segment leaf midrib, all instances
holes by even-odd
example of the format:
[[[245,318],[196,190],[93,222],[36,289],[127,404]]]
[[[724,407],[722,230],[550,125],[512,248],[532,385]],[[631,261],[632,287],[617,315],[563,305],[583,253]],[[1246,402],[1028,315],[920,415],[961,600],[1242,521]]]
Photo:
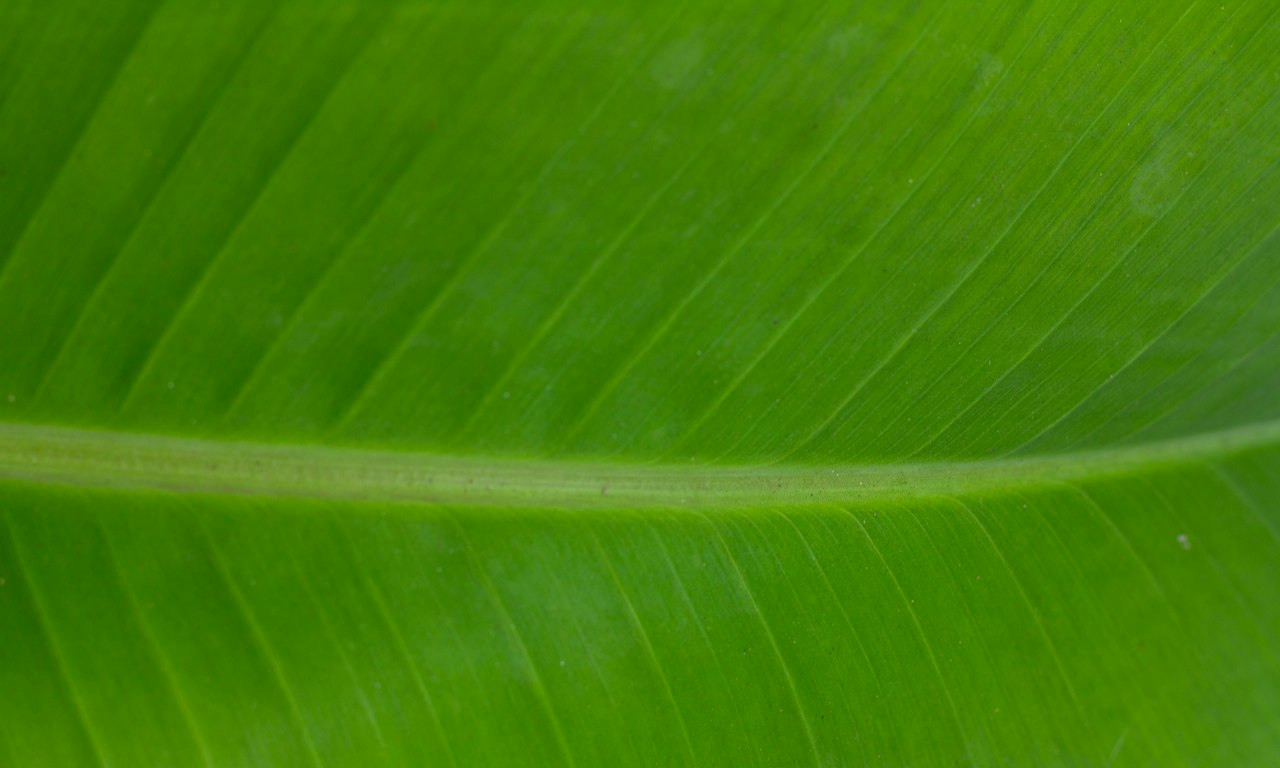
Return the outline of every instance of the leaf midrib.
[[[397,502],[409,501],[509,508],[597,508],[651,506],[701,509],[923,497],[1116,475],[1228,456],[1280,442],[1280,420],[1238,428],[1117,448],[1048,455],[988,460],[876,465],[690,465],[481,458],[430,453],[205,439],[19,424],[0,424],[0,480],[87,487],[146,489],[170,492]]]

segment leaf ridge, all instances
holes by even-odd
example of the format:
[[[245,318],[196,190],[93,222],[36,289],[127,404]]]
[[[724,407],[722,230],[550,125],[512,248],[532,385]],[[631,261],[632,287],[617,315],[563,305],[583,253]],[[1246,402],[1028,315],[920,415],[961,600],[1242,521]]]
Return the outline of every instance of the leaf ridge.
[[[367,594],[374,605],[379,619],[388,629],[397,650],[429,712],[434,726],[445,752],[449,765],[458,767],[457,761],[433,699],[418,667],[408,649],[403,632],[387,605],[381,589],[374,580],[368,577],[363,569],[355,568],[353,572],[367,590]],[[339,535],[338,539],[350,553],[351,544],[348,537]]]
[[[658,677],[677,721],[687,756],[693,763],[697,762],[692,740],[678,700],[674,694],[669,677],[664,670],[643,622],[619,577],[610,557],[594,531],[588,531],[589,535],[598,555],[608,571],[611,580],[623,602],[629,622],[640,640],[646,656]]]
[[[319,768],[324,765],[313,736],[304,717],[295,695],[282,669],[277,655],[235,581],[223,556],[203,520],[197,523],[205,541],[211,561],[249,632],[254,645],[262,656],[287,703],[290,717],[298,728],[305,748],[308,762]]]
[[[85,138],[98,115],[108,100],[137,49],[138,44],[146,35],[164,3],[154,0],[125,43],[125,47],[112,64],[112,73],[95,95],[93,105],[85,116],[74,138],[67,142],[65,152],[46,178],[40,193],[40,200],[35,209],[31,211],[11,241],[12,245],[6,252],[0,242],[0,284],[2,284],[7,270],[14,260],[13,256],[27,236],[31,227],[48,201],[49,195],[64,172],[67,165]]]
[[[949,497],[977,526],[1004,567],[1034,623],[1054,663],[1056,672],[1066,688],[1072,700],[1073,707],[1082,724],[1091,729],[1092,725],[1087,716],[1071,678],[1067,673],[1060,654],[1038,611],[1030,599],[1022,582],[987,527],[977,515],[969,504],[959,497]]]
[[[441,305],[443,298],[453,292],[480,256],[495,244],[527,202],[541,189],[543,181],[603,114],[606,108],[647,61],[661,40],[662,35],[656,35],[654,46],[636,58],[635,63],[620,76],[602,97],[574,135],[559,148],[543,165],[526,189],[468,253],[462,259],[426,303],[406,325],[396,342],[381,358],[356,391],[348,405],[331,419],[330,432],[341,432],[352,420],[369,395],[389,373],[394,364],[410,346],[413,339]],[[673,14],[664,30],[675,23],[680,16],[679,12]]]
[[[480,579],[484,589],[498,611],[504,625],[511,638],[516,644],[530,673],[535,695],[546,714],[557,744],[567,763],[572,768],[576,763],[568,744],[560,718],[555,709],[530,651],[529,647],[501,596],[492,578],[476,554],[476,550],[462,526],[455,521],[453,526],[464,543],[468,558]]]
[[[203,734],[175,677],[172,666],[140,606],[135,591],[126,583],[123,569],[110,537],[104,526],[99,525],[104,551],[114,573],[114,577],[126,598],[134,621],[149,650],[174,701],[199,751],[204,764],[210,768],[216,765]]]
[[[725,540],[719,527],[713,524],[710,519],[706,519],[706,525],[714,535],[729,564],[761,627],[777,660],[793,699],[796,711],[806,736],[816,766],[822,766],[822,761],[815,735],[789,665],[782,654],[774,633],[756,599],[735,556]]]
[[[97,764],[105,768],[110,765],[103,750],[99,736],[93,726],[72,675],[67,667],[63,652],[56,638],[55,632],[39,590],[30,575],[31,571],[21,551],[22,547],[17,529],[5,514],[0,518],[7,526],[17,567],[24,577],[20,581],[29,597],[41,636],[53,661],[57,678],[65,687],[72,704],[77,724],[81,728]]]
[[[215,272],[215,268],[227,254],[237,235],[262,204],[265,196],[297,150],[304,137],[315,127],[316,121],[377,36],[378,29],[389,21],[391,14],[384,12],[383,18],[368,26],[345,54],[334,71],[327,87],[321,90],[317,99],[311,103],[304,118],[291,130],[288,142],[282,145],[266,173],[257,180],[256,189],[228,228],[216,250],[202,268],[194,284],[190,286],[177,310],[169,319],[166,327],[155,339],[146,352],[121,402],[120,411],[126,411],[132,406],[143,384],[164,348],[178,331],[180,322],[197,303]]]
[[[965,745],[966,754],[971,762],[973,758],[969,746],[969,737],[961,719],[949,686],[941,671],[936,655],[917,615],[892,568],[862,522],[852,510],[842,507],[836,508],[847,514],[856,524],[893,583],[896,592],[902,601],[929,658],[932,668],[945,696],[950,712]]]
[[[567,429],[562,443],[567,444],[577,435],[608,396],[624,379],[637,362],[664,337],[681,313],[705,288],[719,272],[755,235],[763,224],[769,220],[813,171],[817,169],[873,100],[897,74],[927,36],[928,31],[940,13],[941,7],[925,27],[925,31],[863,101],[859,108],[850,111],[843,122],[815,155],[812,161],[794,178],[792,182],[721,256],[701,280],[674,305],[625,363],[617,368],[582,408],[581,413]],[[698,420],[687,431],[691,432],[702,420]]]
[[[145,206],[130,224],[110,262],[101,270],[92,288],[81,302],[75,319],[64,332],[31,394],[32,399],[38,399],[63,360],[76,334],[84,325],[91,314],[92,305],[109,284],[120,263],[120,258],[135,241],[143,226],[168,188],[175,173],[182,165],[218,107],[223,101],[228,89],[253,55],[261,38],[279,13],[277,8],[254,27],[215,87],[211,89],[211,107],[203,111],[201,116],[183,136],[181,148],[168,160],[150,192]]]
[[[1137,246],[1174,208],[1195,186],[1195,181],[1205,174],[1210,166],[1210,162],[1205,162],[1191,181],[1184,186],[1163,213],[1152,219],[1126,250],[1110,261],[1110,265],[1088,290],[1083,292],[1059,319],[1049,328],[1010,366],[964,409],[960,411],[914,453],[919,454],[932,446],[978,404],[982,402],[986,394],[994,390],[1027,361],[1069,319],[1075,314],[1103,283],[1109,279]],[[1193,108],[1205,94],[1213,90],[1208,82],[1179,112],[1179,119]],[[1091,213],[1090,218],[1103,208],[1105,202],[1127,176],[1119,176],[1107,193],[1101,197]],[[1240,134],[1261,112],[1268,101],[1264,101],[1252,114],[1232,131],[1232,137]],[[1031,395],[1032,391],[1029,387],[1011,406],[1016,407]],[[1252,43],[1266,25],[1260,24],[1242,48]],[[1077,229],[1076,237],[1084,231],[1082,227]],[[1226,147],[1228,142],[1222,142],[1217,146]],[[1274,19],[1274,12],[1267,21]],[[976,440],[976,435],[969,443]]]
[[[800,442],[788,455],[805,450],[827,426],[844,414],[859,393],[878,376],[883,369],[904,350],[926,324],[954,298],[1005,240],[1054,180],[1104,116],[1110,111],[1154,54],[1191,9],[1190,5],[1180,18],[1172,24],[1119,88],[1111,100],[1099,110],[1092,122],[1084,129],[1035,191],[1030,196],[997,237],[965,270],[938,301],[929,308],[890,350],[852,389],[824,421],[817,426],[804,441]],[[965,352],[971,349],[1006,315],[1012,304],[985,329],[971,340]],[[873,440],[878,440],[901,419],[900,415],[888,423]],[[947,373],[964,358],[958,354],[947,369]],[[991,92],[1000,88],[1007,76],[1007,69]],[[911,261],[926,246],[922,244],[906,260]],[[936,381],[946,380],[945,372]],[[1046,272],[1052,264],[1050,260],[1045,267]],[[1077,56],[1083,52],[1082,46]]]

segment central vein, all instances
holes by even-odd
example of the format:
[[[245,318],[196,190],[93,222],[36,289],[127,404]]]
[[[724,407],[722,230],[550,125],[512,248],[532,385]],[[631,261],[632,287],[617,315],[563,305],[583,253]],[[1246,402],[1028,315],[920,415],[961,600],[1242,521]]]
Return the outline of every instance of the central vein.
[[[570,507],[593,508],[640,506],[720,508],[931,496],[1129,473],[1227,456],[1280,441],[1280,421],[1261,425],[1129,447],[1035,457],[983,461],[871,465],[696,465],[686,466],[573,461],[469,458],[427,453],[195,439],[0,423],[0,480],[94,487],[149,489],[174,492],[356,500],[413,501],[503,507]]]

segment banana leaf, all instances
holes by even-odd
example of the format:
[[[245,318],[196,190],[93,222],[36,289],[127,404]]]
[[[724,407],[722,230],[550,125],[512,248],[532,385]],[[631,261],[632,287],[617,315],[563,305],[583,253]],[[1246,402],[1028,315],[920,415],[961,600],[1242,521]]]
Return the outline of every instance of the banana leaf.
[[[6,0],[0,6],[0,766],[958,766],[1267,766],[1280,762],[1280,12],[1275,2],[833,0]]]

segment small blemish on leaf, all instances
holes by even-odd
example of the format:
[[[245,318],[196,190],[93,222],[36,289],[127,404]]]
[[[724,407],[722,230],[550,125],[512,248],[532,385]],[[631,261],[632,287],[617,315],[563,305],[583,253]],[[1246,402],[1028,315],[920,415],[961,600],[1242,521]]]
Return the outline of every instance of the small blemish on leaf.
[[[651,75],[658,84],[670,90],[682,85],[704,59],[704,45],[701,40],[695,37],[690,37],[673,44],[657,57],[651,68]]]

